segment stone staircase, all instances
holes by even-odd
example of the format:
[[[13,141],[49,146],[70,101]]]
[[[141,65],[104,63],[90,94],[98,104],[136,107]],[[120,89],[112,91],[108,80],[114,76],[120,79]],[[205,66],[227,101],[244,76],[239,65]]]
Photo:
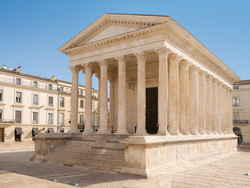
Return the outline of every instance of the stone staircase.
[[[124,140],[127,136],[113,135],[107,135],[91,134],[82,138],[75,138],[66,142],[65,144],[60,146],[53,152],[46,157],[46,162],[56,164],[61,164],[65,166],[73,166],[86,168],[92,170],[107,172],[112,173],[117,173],[124,167],[125,163],[125,157],[124,146],[118,141]]]

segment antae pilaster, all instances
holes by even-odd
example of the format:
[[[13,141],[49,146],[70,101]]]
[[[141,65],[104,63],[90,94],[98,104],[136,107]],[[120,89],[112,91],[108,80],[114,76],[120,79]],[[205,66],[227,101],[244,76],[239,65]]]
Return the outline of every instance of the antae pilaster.
[[[227,119],[226,118],[226,109],[227,111],[226,106],[226,85],[223,84],[222,87],[222,99],[221,97],[222,101],[222,106],[221,104],[222,108],[222,125],[221,129],[223,134],[227,133],[226,132]]]
[[[147,133],[145,127],[145,119],[146,101],[146,91],[145,93],[146,87],[146,73],[145,75],[146,54],[142,52],[138,53],[135,54],[135,55],[137,59],[137,129],[136,134],[145,134]]]
[[[127,134],[126,125],[126,64],[125,57],[123,56],[119,57],[115,57],[118,62],[118,100],[118,128],[116,134]]]
[[[79,132],[78,129],[78,77],[80,69],[80,66],[71,66],[69,67],[72,72],[72,83],[71,100],[71,121],[70,132],[74,133],[78,133]]]
[[[167,119],[168,121],[168,58],[170,51],[170,50],[164,47],[163,48],[157,49],[156,52],[158,53],[159,61],[159,76],[158,95],[158,121],[159,125],[158,134],[164,134],[162,135],[168,134],[167,126],[168,122]]]
[[[101,76],[100,80],[101,80],[100,94],[99,99],[100,97],[100,128],[98,132],[99,133],[109,133],[108,128],[108,100],[107,83],[107,70],[108,68],[107,61],[105,60],[99,62],[101,75],[99,76]]]
[[[190,63],[189,63],[185,60],[181,60],[180,63],[180,132],[185,135],[188,135],[189,133],[189,69]]]

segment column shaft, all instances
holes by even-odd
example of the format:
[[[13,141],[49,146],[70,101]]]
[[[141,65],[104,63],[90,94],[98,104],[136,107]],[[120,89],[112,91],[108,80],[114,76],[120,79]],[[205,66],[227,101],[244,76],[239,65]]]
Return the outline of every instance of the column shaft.
[[[88,133],[93,132],[92,123],[92,69],[91,64],[87,64],[83,67],[85,67],[85,105],[85,126],[84,133]]]
[[[159,127],[158,134],[162,134],[164,135],[168,134],[167,126],[168,124],[168,80],[168,55],[170,51],[166,48],[163,48],[156,50],[158,52],[159,60],[159,76],[158,95],[158,119]]]
[[[228,100],[230,112],[229,115],[229,133],[234,134],[233,131],[233,112],[232,101],[232,97],[233,91],[234,90],[230,89],[229,94],[229,99]]]
[[[137,59],[137,100],[137,129],[136,134],[146,134],[145,121],[146,102],[146,75],[145,68],[146,60],[146,56],[143,52],[141,53],[135,54]]]
[[[204,71],[200,70],[199,73],[199,134],[203,135],[204,133],[205,135],[206,125],[206,95],[206,83]]]
[[[107,69],[108,69],[107,65],[107,61],[105,60],[99,62],[101,71],[100,79],[101,81],[100,100],[100,128],[98,132],[101,133],[109,133],[108,128],[108,100],[107,83]]]
[[[182,59],[178,58],[177,54],[170,54],[169,59],[169,70],[170,68],[169,75],[169,87],[171,88],[169,91],[169,133],[173,135],[177,135],[180,133],[179,130],[179,87],[179,61]]]
[[[226,93],[226,87],[224,84],[222,87],[222,99],[221,97],[222,101],[222,106],[221,104],[222,110],[222,125],[221,129],[223,134],[227,133],[226,132],[226,123],[227,125],[226,118],[226,99],[225,101]]]
[[[122,55],[122,57],[118,57],[116,58],[118,62],[118,100],[118,128],[116,134],[127,134],[126,125],[126,64],[125,59]]]
[[[180,132],[185,135],[188,135],[189,133],[189,65],[187,61],[183,60],[180,63]]]
[[[206,132],[207,134],[211,134],[211,130],[212,124],[211,120],[212,108],[212,83],[211,76],[208,74],[206,74]]]
[[[212,132],[215,134],[217,134],[218,129],[217,131],[218,126],[216,125],[218,125],[217,118],[217,112],[218,108],[220,108],[220,106],[218,104],[217,95],[218,97],[217,83],[217,79],[215,78],[213,78],[213,105],[212,110],[213,108],[212,119]]]
[[[109,125],[114,131],[115,121],[115,78],[113,77],[109,79],[110,87],[110,106],[109,121]]]
[[[197,106],[198,106],[197,99],[198,95],[197,91],[198,83],[197,78],[198,80],[198,69],[196,66],[192,65],[189,70],[189,130],[192,135],[197,135],[198,133],[198,125],[197,121],[198,119],[197,117],[199,112]]]
[[[78,80],[79,70],[81,70],[77,67],[70,67],[70,68],[72,72],[72,83],[71,100],[71,123],[70,132],[75,133],[79,132],[78,129]]]

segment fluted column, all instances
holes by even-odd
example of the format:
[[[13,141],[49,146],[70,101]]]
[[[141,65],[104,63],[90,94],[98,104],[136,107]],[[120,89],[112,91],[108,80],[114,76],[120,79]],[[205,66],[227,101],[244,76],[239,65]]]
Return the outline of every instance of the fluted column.
[[[226,123],[227,125],[226,120],[226,99],[225,101],[226,97],[226,85],[223,85],[222,88],[222,99],[221,97],[222,101],[222,106],[221,104],[222,110],[222,133],[225,134],[226,132]]]
[[[169,57],[169,87],[171,88],[169,91],[169,133],[173,135],[176,135],[180,134],[179,129],[179,85],[179,61],[182,59],[176,54],[170,54]]]
[[[217,122],[218,120],[217,125],[217,133],[221,134],[222,132],[221,133],[222,127],[222,96],[223,98],[222,93],[222,82],[218,81],[217,84],[217,105],[218,103],[217,108]]]
[[[200,70],[199,71],[199,134],[203,135],[205,134],[206,126],[206,118],[205,120],[206,114],[206,83],[204,71]]]
[[[158,96],[158,121],[159,125],[158,134],[162,134],[164,135],[168,134],[167,126],[168,124],[168,80],[168,56],[170,52],[166,47],[158,49],[155,51],[158,53],[159,59],[159,77]]]
[[[230,88],[228,87],[226,87],[226,92],[225,90],[226,93],[226,97],[225,95],[226,98],[225,99],[226,103],[225,101],[226,107],[226,134],[230,134],[230,113],[229,115],[230,111],[230,108],[229,103],[230,105],[229,100],[229,94]]]
[[[217,109],[219,108],[218,104],[217,95],[218,97],[217,92],[218,92],[217,89],[217,79],[215,78],[214,77],[212,81],[213,83],[213,105],[212,110],[213,108],[212,119],[212,130],[213,134],[217,134],[217,130],[218,132],[217,127],[218,124],[217,119]]]
[[[98,132],[98,133],[102,133],[104,134],[109,133],[108,128],[108,100],[107,83],[107,72],[108,68],[107,65],[107,61],[105,60],[101,61],[99,63],[101,71],[100,71],[101,73],[100,78],[101,82],[100,99],[100,128]]]
[[[113,77],[109,77],[110,93],[110,105],[109,120],[109,126],[114,128],[113,129],[114,131],[115,121],[115,78]]]
[[[211,76],[210,74],[206,74],[206,132],[207,134],[211,134],[212,126],[211,116],[212,112],[212,84]]]
[[[128,134],[126,128],[126,62],[124,56],[120,56],[122,57],[116,57],[116,59],[118,62],[118,100],[118,126],[116,134]]]
[[[198,69],[195,65],[191,65],[189,69],[189,130],[192,135],[197,135],[198,133],[198,118],[197,118],[199,114],[198,107],[198,99],[197,101],[198,94],[197,90],[198,86]]]
[[[73,67],[68,67],[71,69],[72,73],[72,82],[71,99],[71,123],[70,132],[74,133],[78,133],[79,132],[78,129],[78,77],[80,69],[80,67],[76,66],[71,66]]]
[[[85,104],[85,126],[84,133],[88,133],[93,132],[92,123],[92,76],[93,72],[92,71],[91,63],[89,63],[84,65],[85,71]]]
[[[145,123],[146,123],[145,117],[146,107],[146,71],[145,73],[146,55],[142,52],[135,54],[135,55],[137,59],[137,129],[136,134],[139,135],[148,133],[146,131]]]
[[[98,112],[98,120],[97,125],[99,128],[100,124],[100,87],[101,89],[100,84],[100,74],[95,74],[96,78],[97,76],[98,82],[98,110],[97,108]]]
[[[180,63],[180,131],[183,135],[187,135],[190,133],[189,130],[189,67],[190,65],[186,60],[182,60]]]
[[[229,111],[229,132],[230,134],[234,134],[233,131],[233,112],[232,101],[233,89],[230,88],[229,93],[229,97],[228,95],[229,99],[228,97]]]

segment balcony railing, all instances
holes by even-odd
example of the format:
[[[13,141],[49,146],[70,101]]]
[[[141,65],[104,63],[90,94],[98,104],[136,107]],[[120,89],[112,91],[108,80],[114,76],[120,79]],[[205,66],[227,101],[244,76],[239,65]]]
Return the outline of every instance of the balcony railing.
[[[233,120],[233,124],[249,124],[249,120]]]

